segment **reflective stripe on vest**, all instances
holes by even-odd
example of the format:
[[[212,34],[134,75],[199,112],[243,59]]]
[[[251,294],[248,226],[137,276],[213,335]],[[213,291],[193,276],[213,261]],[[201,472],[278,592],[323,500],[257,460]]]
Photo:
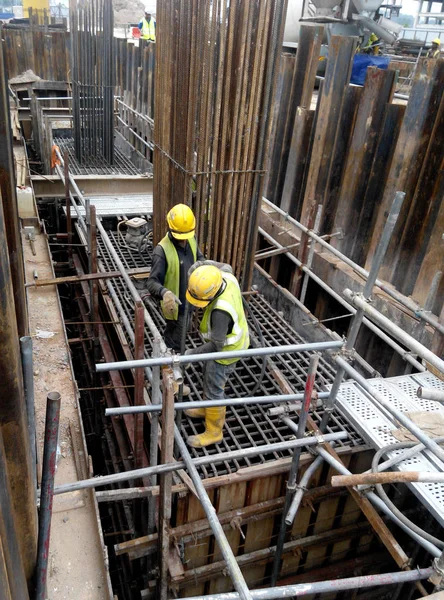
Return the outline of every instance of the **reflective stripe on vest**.
[[[168,234],[166,234],[164,238],[158,244],[163,248],[165,255],[167,265],[165,274],[164,287],[173,292],[177,298],[179,297],[180,277],[180,269],[179,258],[175,247]],[[188,240],[193,256],[194,262],[196,262],[197,252],[197,242],[194,236]],[[161,308],[165,319],[178,320],[178,313],[179,309],[177,305],[176,306],[173,318],[166,316],[163,307],[163,301],[161,301]]]
[[[223,273],[223,278],[226,283],[226,287],[223,293],[211,303],[208,306],[205,310],[200,327],[200,331],[205,341],[211,340],[211,314],[214,309],[221,310],[228,313],[233,320],[233,326],[232,331],[227,334],[222,351],[240,350],[248,348],[250,342],[249,337],[248,324],[244,313],[242,297],[239,285],[234,275],[227,273]],[[227,365],[236,362],[238,358],[217,360],[216,362]]]
[[[155,28],[154,21],[152,18],[149,22],[144,18],[143,17],[142,22],[141,38],[144,39],[148,40],[155,41]]]

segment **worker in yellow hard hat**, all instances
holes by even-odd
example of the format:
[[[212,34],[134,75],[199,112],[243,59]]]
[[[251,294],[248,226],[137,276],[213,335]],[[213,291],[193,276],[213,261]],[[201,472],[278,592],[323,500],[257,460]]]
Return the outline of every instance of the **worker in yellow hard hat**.
[[[441,40],[439,38],[435,38],[432,42],[432,46],[431,47],[428,51],[426,55],[427,58],[439,58],[441,52],[440,48],[441,44]]]
[[[244,311],[241,291],[237,280],[229,266],[225,265],[221,268],[206,264],[193,269],[188,279],[187,301],[196,307],[205,308],[200,327],[200,331],[205,342],[197,348],[187,350],[186,354],[193,354],[248,349],[249,345],[249,335],[248,326]],[[193,409],[185,411],[189,417],[205,419],[205,431],[201,434],[188,437],[188,445],[198,448],[218,443],[222,440],[225,421],[226,407],[213,407],[204,409]],[[203,386],[204,398],[210,400],[224,398],[224,389],[229,376],[234,371],[237,358],[231,359],[211,360],[204,363],[204,379]]]
[[[195,236],[196,221],[192,209],[184,204],[176,204],[167,214],[168,231],[153,252],[151,272],[147,284],[147,290],[153,298],[160,300],[162,313],[166,321],[164,336],[167,347],[179,352],[181,348],[181,342],[183,327],[188,328],[188,323],[185,323],[185,308],[188,272],[191,266],[198,260],[204,260],[204,256],[199,249]],[[184,396],[189,393],[189,387],[184,385]]]

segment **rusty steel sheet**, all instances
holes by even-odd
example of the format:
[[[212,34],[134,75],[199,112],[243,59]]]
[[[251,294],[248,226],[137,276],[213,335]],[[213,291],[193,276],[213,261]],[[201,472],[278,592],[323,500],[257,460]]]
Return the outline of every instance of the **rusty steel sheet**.
[[[342,117],[344,102],[351,74],[352,59],[356,48],[356,38],[350,37],[332,36],[329,46],[329,58],[323,87],[317,110],[318,115],[314,140],[301,219],[304,223],[309,215],[311,205],[324,205],[324,219],[328,212],[327,205],[332,157],[334,153],[338,131],[338,126]],[[320,231],[324,232],[322,224]]]
[[[395,72],[390,70],[382,70],[375,67],[367,69],[367,75],[358,106],[352,134],[348,146],[343,169],[342,182],[334,221],[333,230],[342,229],[346,234],[340,244],[340,248],[348,257],[354,242],[354,224],[359,221],[360,213],[362,209],[362,198],[365,192],[374,155],[377,148],[379,132],[384,121],[385,113],[393,97],[396,81]],[[357,231],[355,235],[360,235]]]
[[[419,60],[394,155],[375,225],[369,250],[366,259],[366,265],[370,265],[379,241],[385,216],[396,191],[403,191],[406,195],[400,216],[398,220],[383,264],[380,273],[380,278],[391,281],[396,263],[395,259],[401,235],[405,227],[415,190],[427,152],[431,136],[442,98],[442,92],[444,85],[444,61],[428,60],[424,58]]]

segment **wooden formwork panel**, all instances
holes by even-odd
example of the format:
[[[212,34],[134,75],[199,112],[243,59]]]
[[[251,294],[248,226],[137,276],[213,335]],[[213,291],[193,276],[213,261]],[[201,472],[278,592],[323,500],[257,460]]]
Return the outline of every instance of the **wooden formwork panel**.
[[[367,552],[375,536],[352,497],[344,490],[335,490],[328,485],[334,471],[324,464],[317,471],[310,482],[308,494],[302,503],[293,526],[287,533],[286,542],[289,546],[283,556],[281,577],[299,577],[304,573],[320,568],[326,568],[338,561],[356,559]],[[225,522],[226,535],[235,555],[239,557],[242,572],[251,590],[267,583],[276,534],[281,522],[281,510],[285,490],[287,473],[273,473],[271,468],[268,476],[237,482],[231,477],[224,477],[220,486],[207,490],[219,515],[250,506],[260,507],[263,502],[270,501],[270,507],[267,511],[244,520],[233,518],[229,523]],[[177,576],[174,583],[176,592],[181,597],[186,597],[225,592],[233,589],[231,581],[225,569],[221,554],[213,535],[202,538],[197,537],[194,541],[185,542],[183,557],[184,576],[182,583]],[[205,518],[199,500],[190,493],[177,499],[177,505],[175,527]],[[353,471],[365,470],[371,458],[371,452],[359,451],[341,456],[345,465]],[[310,461],[306,454],[298,475],[300,479]],[[214,562],[214,569],[209,568]]]

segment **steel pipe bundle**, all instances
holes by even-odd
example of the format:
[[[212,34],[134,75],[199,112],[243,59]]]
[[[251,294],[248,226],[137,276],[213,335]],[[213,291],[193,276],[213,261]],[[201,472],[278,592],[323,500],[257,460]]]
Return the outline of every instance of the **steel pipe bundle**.
[[[248,285],[251,274],[256,235],[257,218],[269,136],[270,112],[287,0],[240,2],[229,0],[188,1],[166,0],[158,4],[157,19],[154,155],[154,237],[156,243],[164,233],[166,211],[179,201],[191,205],[196,214],[198,241],[208,257],[230,263],[238,277],[243,274],[244,288]]]
[[[96,156],[102,157],[111,165],[114,159],[113,106],[115,71],[113,45],[113,35],[114,21],[112,0],[70,0],[70,26],[72,45],[71,60],[72,82],[73,87],[72,96],[73,120],[76,157],[80,163],[86,163]]]

